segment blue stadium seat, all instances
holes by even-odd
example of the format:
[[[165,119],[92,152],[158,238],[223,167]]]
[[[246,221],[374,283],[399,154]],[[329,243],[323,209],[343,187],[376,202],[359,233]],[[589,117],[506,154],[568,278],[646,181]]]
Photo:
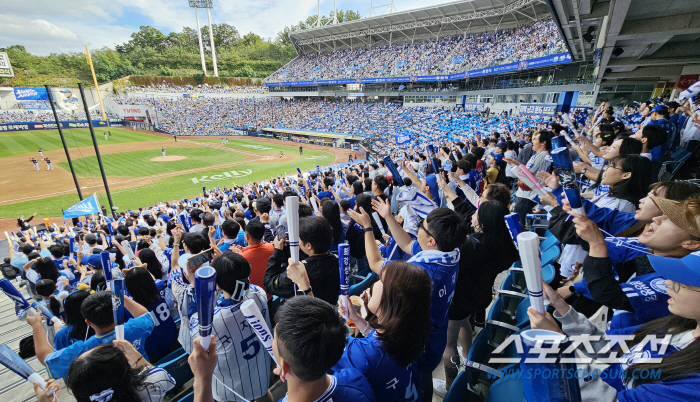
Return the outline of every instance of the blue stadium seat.
[[[375,272],[370,272],[361,282],[350,286],[349,295],[352,296],[360,296],[364,290],[368,288],[378,280],[378,276]]]
[[[178,401],[176,402],[194,402],[194,392],[192,392],[186,395]]]
[[[461,371],[457,376],[444,398],[443,402],[482,402],[484,398],[481,394],[476,392],[473,388],[469,386],[467,371]]]
[[[545,237],[545,240],[540,243],[540,249],[542,250],[546,250],[551,247],[553,246],[557,246],[561,243],[559,241],[556,237],[552,236],[548,236],[550,237]]]
[[[183,348],[181,347],[176,350],[161,358],[158,362],[152,364],[158,366],[162,363],[171,361],[175,359],[185,353]]]
[[[521,379],[517,378],[500,378],[493,383],[489,388],[487,402],[520,402],[524,401],[524,393]]]
[[[166,361],[163,359],[159,362],[158,367],[165,369],[176,382],[177,386],[169,392],[170,394],[174,393],[176,389],[180,387],[193,378],[193,374],[187,360],[189,355],[182,350],[181,354],[170,360]]]
[[[547,249],[548,250],[543,250],[541,256],[542,266],[544,266],[548,264],[552,264],[557,261],[561,253],[561,251],[559,247],[554,246]]]
[[[542,278],[547,284],[551,284],[551,283],[554,279],[556,275],[556,270],[555,268],[552,264],[548,264],[543,266],[542,273]]]

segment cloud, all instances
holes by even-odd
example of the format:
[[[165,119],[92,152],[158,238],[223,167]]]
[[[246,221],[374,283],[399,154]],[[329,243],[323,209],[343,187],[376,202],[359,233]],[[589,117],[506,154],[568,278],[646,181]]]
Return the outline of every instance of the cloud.
[[[129,40],[131,34],[139,29],[139,25],[151,25],[166,33],[181,30],[184,26],[195,27],[194,13],[185,0],[53,0],[42,2],[39,8],[34,1],[11,2],[3,6],[0,16],[0,42],[4,45],[20,44],[25,46],[30,53],[44,55],[54,52],[82,51],[85,44],[93,48],[105,46],[111,47]],[[213,23],[225,23],[235,26],[242,35],[253,31],[264,38],[273,38],[286,26],[290,26],[316,13],[317,0],[248,0],[236,1],[214,0],[214,8],[210,11]],[[337,9],[354,10],[366,17],[369,11],[369,0],[338,0]],[[398,12],[448,2],[444,0],[404,0],[396,4]],[[333,8],[333,0],[321,0],[321,14],[328,14]],[[200,10],[199,15],[201,26],[207,25],[206,11]]]

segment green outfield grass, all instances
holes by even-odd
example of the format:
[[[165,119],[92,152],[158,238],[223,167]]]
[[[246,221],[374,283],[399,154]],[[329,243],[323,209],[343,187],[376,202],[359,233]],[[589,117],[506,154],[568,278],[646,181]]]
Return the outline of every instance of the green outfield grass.
[[[117,176],[140,177],[199,168],[227,163],[242,161],[245,155],[229,151],[202,146],[196,148],[172,147],[166,149],[166,156],[183,156],[187,159],[174,161],[158,162],[151,161],[152,158],[158,158],[162,157],[160,149],[154,149],[101,155],[106,176]],[[95,155],[73,160],[76,175],[84,177],[91,177],[99,174],[99,169]],[[59,166],[69,171],[68,162],[59,162]]]
[[[140,187],[112,191],[113,204],[119,207],[121,211],[152,205],[158,202],[164,202],[200,195],[203,186],[212,187],[231,187],[232,183],[243,184],[268,179],[279,174],[293,174],[298,166],[301,170],[315,169],[316,165],[326,165],[332,163],[333,155],[320,151],[304,150],[304,154],[291,162],[277,162],[273,160],[262,162],[252,162],[230,167],[179,175],[160,179]],[[79,199],[75,193],[65,195],[6,205],[0,203],[0,218],[15,218],[22,214],[27,215],[37,211],[39,216],[60,216],[64,209],[76,203]],[[233,148],[238,145],[259,145],[273,149],[278,154],[280,149],[287,153],[298,153],[298,147],[257,143],[253,140],[245,140],[235,144],[231,142],[228,146]],[[81,180],[81,185],[90,185],[94,182],[99,182],[99,169],[96,165],[91,168],[97,176],[95,180]],[[107,206],[107,196],[98,191],[100,202]],[[142,170],[143,176],[155,174],[149,167]],[[83,189],[83,196],[90,196],[94,189]],[[118,174],[124,176],[123,170],[128,167],[121,166]],[[206,148],[210,153],[217,149]],[[177,162],[161,162],[166,165]],[[141,151],[124,154],[139,154]],[[241,149],[255,151],[245,147]],[[176,153],[173,147],[171,155]],[[160,150],[155,151],[160,155]],[[217,164],[213,161],[210,165]],[[193,148],[182,148],[178,150]]]
[[[22,131],[4,132],[0,133],[0,158],[11,156],[29,154],[37,154],[37,150],[40,148],[44,151],[63,149],[60,137],[57,130],[39,130],[35,131]],[[100,128],[94,130],[99,144],[113,144],[152,141],[166,140],[160,137],[119,128]],[[68,147],[71,148],[87,146],[93,146],[92,140],[90,134],[89,129],[63,129],[64,135]],[[102,133],[109,130],[112,134],[108,141],[105,141]]]

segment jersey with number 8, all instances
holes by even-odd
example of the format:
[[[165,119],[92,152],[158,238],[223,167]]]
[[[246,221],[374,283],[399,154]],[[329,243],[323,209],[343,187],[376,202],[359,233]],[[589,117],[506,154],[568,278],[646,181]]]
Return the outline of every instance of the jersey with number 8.
[[[268,390],[271,359],[240,310],[240,306],[245,301],[252,298],[270,328],[270,322],[267,304],[267,296],[264,290],[251,284],[247,294],[239,303],[228,299],[219,299],[214,312],[213,325],[213,333],[216,337],[218,362],[214,372],[213,389],[214,399],[218,401],[239,401],[235,394],[224,387],[222,383],[247,399],[252,400],[263,396]],[[199,334],[197,312],[189,317],[189,328],[190,344]]]

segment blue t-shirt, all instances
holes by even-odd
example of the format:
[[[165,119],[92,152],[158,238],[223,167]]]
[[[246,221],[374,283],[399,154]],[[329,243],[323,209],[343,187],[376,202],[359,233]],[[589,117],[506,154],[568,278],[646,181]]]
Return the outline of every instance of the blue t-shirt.
[[[60,350],[69,346],[81,340],[74,339],[69,335],[73,329],[73,325],[67,325],[57,331],[54,337],[54,350]]]
[[[84,341],[78,341],[67,347],[52,353],[47,357],[44,363],[50,377],[56,379],[66,377],[71,363],[85,352],[93,348],[106,343],[110,343],[116,339],[115,329],[101,335],[95,335]],[[125,339],[129,341],[140,354],[147,360],[149,360],[145,350],[145,340],[153,332],[155,321],[151,314],[149,313],[127,321],[124,326]]]
[[[381,342],[377,338],[374,330],[365,338],[353,338],[348,336],[348,342],[344,354],[332,369],[337,372],[344,368],[354,368],[360,371],[368,380],[377,399],[381,401],[392,402],[418,401],[422,396],[420,378],[416,361],[405,367],[401,367],[383,347]]]
[[[431,298],[430,315],[433,326],[426,342],[425,353],[418,361],[418,367],[422,372],[434,370],[440,362],[445,348],[448,322],[448,312],[454,293],[459,267],[460,252],[458,248],[450,252],[444,252],[436,250],[423,251],[417,240],[411,244],[411,257],[408,262],[418,266],[425,270],[431,276],[433,287]]]
[[[375,402],[375,397],[371,387],[367,380],[360,371],[351,368],[345,369],[335,373],[334,375],[330,375],[331,383],[328,389],[319,397],[311,402]],[[279,401],[280,402],[287,402],[287,395]]]

